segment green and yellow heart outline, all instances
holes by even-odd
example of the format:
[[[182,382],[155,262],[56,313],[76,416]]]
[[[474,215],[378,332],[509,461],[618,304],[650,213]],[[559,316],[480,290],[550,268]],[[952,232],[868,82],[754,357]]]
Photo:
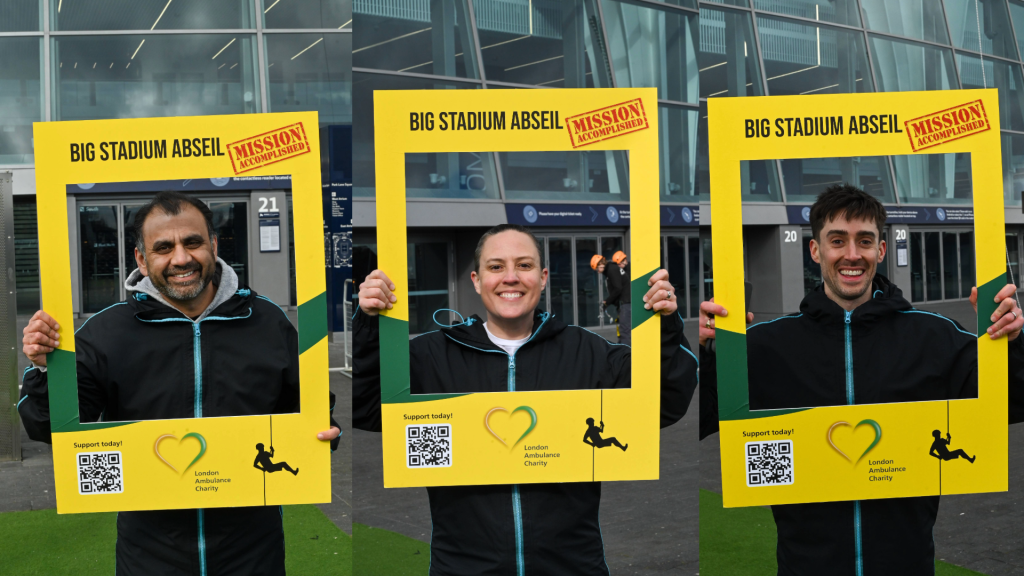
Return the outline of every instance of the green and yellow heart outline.
[[[197,432],[192,432],[185,435],[179,440],[179,444],[186,439],[191,437],[197,439],[200,445],[200,451],[190,463],[179,473],[183,476],[205,453],[207,448],[207,444],[205,438]],[[177,473],[178,471],[170,462],[163,457],[159,450],[160,442],[168,438],[178,439],[172,434],[164,434],[157,438],[154,445],[154,451],[157,457],[165,464]]]
[[[856,464],[880,442],[882,435],[882,431],[880,425],[875,421],[871,419],[866,419],[853,426],[849,422],[841,421],[834,423],[829,429],[827,435],[827,439],[832,448],[852,463]],[[855,462],[834,443],[832,439],[832,434],[834,429],[842,425],[851,426],[855,430],[865,424],[870,425],[875,431],[875,438],[867,448]]]
[[[505,407],[495,407],[488,411],[484,419],[484,423],[487,430],[504,445],[511,450],[531,432],[537,425],[538,417],[534,409],[528,406],[520,406],[510,412]],[[531,424],[526,430],[512,445],[508,445],[489,425],[489,420],[492,414],[497,411],[506,411],[510,416],[516,412],[521,411],[527,412],[531,417]]]

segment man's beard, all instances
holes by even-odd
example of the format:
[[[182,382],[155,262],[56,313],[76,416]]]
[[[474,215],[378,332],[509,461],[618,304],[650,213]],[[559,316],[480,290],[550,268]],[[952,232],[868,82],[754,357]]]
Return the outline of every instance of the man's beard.
[[[188,266],[169,268],[163,272],[163,278],[161,282],[154,282],[154,285],[162,295],[169,299],[181,302],[193,300],[200,295],[212,279],[214,266],[209,271],[204,271],[199,263],[194,262]],[[199,277],[186,285],[172,285],[167,278],[171,276],[190,272],[194,270],[199,270]]]

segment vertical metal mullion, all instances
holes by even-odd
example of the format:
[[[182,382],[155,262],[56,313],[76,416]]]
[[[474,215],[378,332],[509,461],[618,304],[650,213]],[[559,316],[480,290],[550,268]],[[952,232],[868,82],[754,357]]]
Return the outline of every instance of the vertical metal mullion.
[[[1021,54],[1017,35],[1012,15],[1008,1],[1004,3],[1006,8],[1009,21],[1014,42],[1015,51],[1018,55],[1018,60],[1024,59],[1024,54]]]
[[[549,271],[548,281],[545,292],[545,308],[547,312],[551,313],[551,282],[550,273]],[[550,272],[550,252],[549,248],[550,242],[549,243],[550,237],[544,237],[544,260],[545,266]]]
[[[947,33],[947,38],[954,60],[954,68],[957,78],[957,89],[962,88],[962,82],[959,67],[956,62],[956,52],[952,49],[955,47],[947,13],[944,0],[940,0],[938,3],[942,9],[944,24],[945,22]],[[980,44],[980,36],[979,38],[979,46]],[[984,61],[982,60],[982,66]]]
[[[266,114],[269,110],[269,95],[267,85],[265,51],[266,47],[263,34],[263,14],[261,10],[261,0],[252,0],[255,12],[254,16],[256,28],[257,54],[257,60],[259,68],[259,76],[261,99],[261,112]]]
[[[52,92],[51,69],[50,30],[50,18],[49,16],[50,0],[41,0],[43,7],[42,23],[43,37],[43,48],[42,52],[43,62],[43,67],[44,105],[43,117],[44,121],[52,121],[52,105],[51,96]]]
[[[470,28],[474,45],[474,50],[477,57],[476,59],[479,78],[483,83],[483,89],[487,89],[485,69],[483,61],[477,25],[473,0],[465,0],[467,12],[467,24]]]
[[[863,27],[862,32],[869,70],[870,75],[872,82],[872,92],[881,92],[877,79],[877,75],[875,71],[875,65],[872,54],[871,39],[867,32],[866,24],[864,21],[864,13],[862,5],[862,0],[856,0],[859,16]],[[895,201],[897,206],[901,205],[897,183],[895,165],[891,156],[886,156],[886,162],[889,168],[890,180]]]
[[[577,285],[576,251],[576,237],[573,233],[569,235],[570,241],[571,261],[570,265],[572,284],[572,289],[573,323],[578,326],[580,325],[578,320]]]
[[[767,84],[766,72],[765,71],[758,24],[756,14],[752,11],[747,13],[751,19],[752,29],[754,36],[753,40],[758,66],[758,78],[762,85],[763,94],[770,95]],[[780,202],[785,204],[787,201],[786,187],[781,167],[781,161],[777,159],[771,160],[776,166],[777,181],[779,186]]]
[[[605,55],[609,70],[610,76],[611,87],[618,87],[614,70],[614,66],[611,54],[611,50],[605,18],[603,12],[602,0],[594,0],[595,5],[598,18],[601,26],[602,42],[606,50]],[[602,324],[603,322],[603,313],[602,315]]]

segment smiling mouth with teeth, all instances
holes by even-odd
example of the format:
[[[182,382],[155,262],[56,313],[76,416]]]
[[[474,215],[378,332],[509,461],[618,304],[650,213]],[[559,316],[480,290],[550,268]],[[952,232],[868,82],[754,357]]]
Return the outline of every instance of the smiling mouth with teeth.
[[[504,299],[516,299],[521,298],[524,294],[517,292],[508,292],[498,295]]]
[[[842,276],[854,277],[863,275],[864,271],[862,270],[843,270],[839,272]]]

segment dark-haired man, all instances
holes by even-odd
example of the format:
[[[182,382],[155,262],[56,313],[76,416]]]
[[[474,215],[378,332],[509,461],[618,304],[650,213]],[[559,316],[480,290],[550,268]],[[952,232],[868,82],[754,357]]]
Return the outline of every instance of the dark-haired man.
[[[240,285],[233,269],[217,256],[217,240],[209,207],[193,197],[175,192],[162,192],[139,210],[134,220],[136,269],[125,281],[129,298],[90,317],[75,333],[80,417],[82,422],[218,417],[299,412],[298,334],[282,310],[271,301]],[[284,575],[284,541],[281,510],[276,507],[244,507],[201,510],[172,510],[120,513],[117,518],[116,573],[123,576],[236,575]],[[18,410],[30,438],[49,443],[51,435],[45,355],[58,347],[60,326],[46,313],[38,310],[24,331],[23,351],[33,365],[25,373]],[[337,425],[317,436],[336,445]]]
[[[894,284],[876,272],[887,251],[881,233],[887,214],[878,200],[851,185],[834,185],[821,194],[811,209],[812,237],[810,248],[812,258],[821,265],[823,283],[802,300],[800,312],[747,328],[747,348],[750,406],[752,410],[938,400],[977,397],[977,336],[950,319],[913,308]],[[927,576],[934,574],[934,546],[932,531],[938,511],[939,496],[772,506],[778,533],[777,555],[779,576],[828,574],[838,576],[890,575]],[[1024,341],[1018,337],[1024,321],[1014,299],[1015,287],[1007,284],[996,296],[997,307],[987,331],[992,339],[1008,336],[1010,343],[1010,423],[1024,420]],[[717,384],[715,355],[701,346],[701,439],[718,430]],[[701,303],[701,344],[714,337],[714,317],[728,314],[719,304]],[[973,289],[970,300],[976,309],[977,290]]]

